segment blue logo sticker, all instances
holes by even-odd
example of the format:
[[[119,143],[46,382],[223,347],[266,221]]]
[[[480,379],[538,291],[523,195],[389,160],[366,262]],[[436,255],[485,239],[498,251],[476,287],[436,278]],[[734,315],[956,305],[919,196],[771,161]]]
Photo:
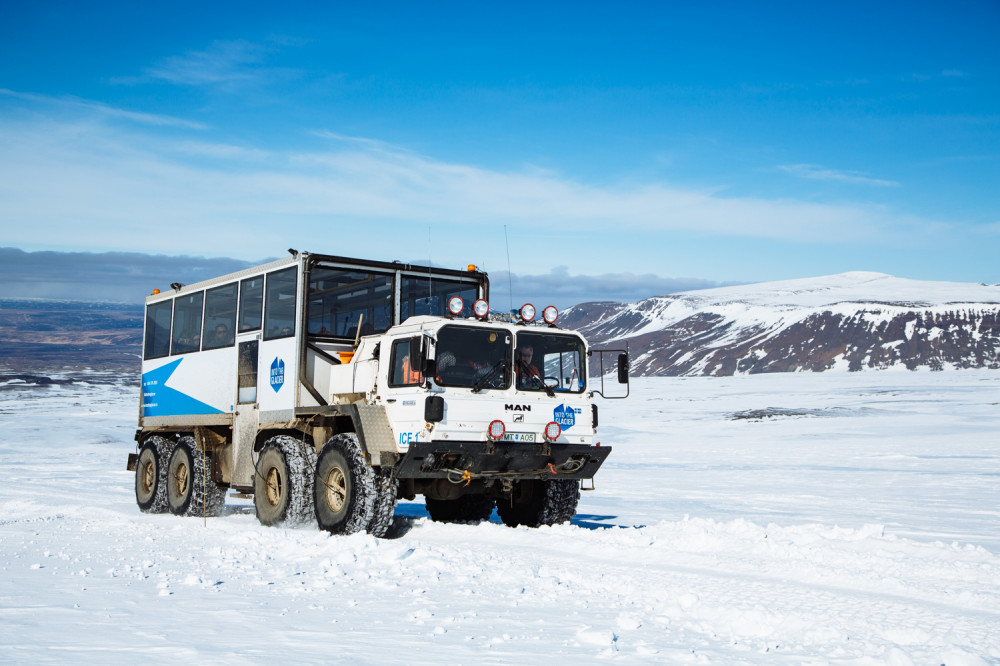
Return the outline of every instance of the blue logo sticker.
[[[281,359],[276,357],[270,367],[270,385],[276,393],[279,392],[285,381],[285,363]]]
[[[576,419],[576,414],[580,414],[582,410],[577,408],[568,407],[564,405],[560,405],[554,409],[553,416],[553,420],[565,431],[572,427],[575,423]]]

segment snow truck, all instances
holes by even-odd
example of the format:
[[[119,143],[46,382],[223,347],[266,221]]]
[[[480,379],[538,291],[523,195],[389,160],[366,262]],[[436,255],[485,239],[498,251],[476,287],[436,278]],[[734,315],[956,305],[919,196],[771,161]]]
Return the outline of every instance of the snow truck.
[[[129,455],[128,468],[135,472],[135,497],[141,511],[200,516],[219,515],[228,492],[253,501],[259,521],[266,526],[311,522],[334,534],[366,532],[382,538],[389,531],[398,499],[423,495],[432,520],[454,522],[487,520],[495,509],[508,526],[566,523],[575,513],[583,480],[592,479],[612,449],[597,442],[598,409],[593,396],[624,397],[628,394],[628,350],[590,350],[581,335],[557,327],[558,311],[545,307],[540,323],[531,304],[503,317],[490,311],[488,276],[473,265],[463,271],[391,262],[369,261],[289,250],[290,257],[192,285],[175,284],[146,298],[137,452]]]

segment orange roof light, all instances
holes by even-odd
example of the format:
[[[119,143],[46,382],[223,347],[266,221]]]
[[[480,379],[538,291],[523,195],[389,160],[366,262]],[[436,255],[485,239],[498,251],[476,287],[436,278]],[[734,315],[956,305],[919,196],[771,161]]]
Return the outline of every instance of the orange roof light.
[[[467,271],[470,272],[474,272],[478,270],[476,265],[470,264],[467,267]]]
[[[152,295],[158,295],[160,292],[160,290],[158,289],[154,289],[152,293]]]

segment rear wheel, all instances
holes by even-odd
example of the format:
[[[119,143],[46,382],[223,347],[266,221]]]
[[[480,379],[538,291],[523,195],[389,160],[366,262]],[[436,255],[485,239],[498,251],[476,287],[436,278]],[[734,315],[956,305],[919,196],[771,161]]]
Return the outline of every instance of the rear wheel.
[[[137,504],[143,512],[156,513],[162,513],[167,511],[167,468],[172,446],[172,442],[160,436],[152,436],[145,440],[140,450],[136,467],[135,492]]]
[[[313,515],[312,476],[316,461],[315,453],[310,445],[286,435],[270,438],[265,444],[257,461],[254,482],[254,502],[258,519],[262,525],[299,524],[309,522]]]
[[[496,502],[493,498],[483,495],[464,495],[454,499],[447,500],[430,498],[425,499],[427,510],[432,520],[439,522],[480,522],[488,520],[492,514]]]
[[[193,437],[188,436],[180,439],[170,456],[167,470],[166,487],[167,505],[171,513],[177,515],[200,516],[218,516],[225,502],[226,489],[215,484],[210,473],[211,458],[198,448]]]
[[[531,480],[518,482],[509,497],[504,497],[496,503],[499,516],[506,525],[513,527],[524,525],[531,527],[560,524],[570,521],[575,514],[580,495],[579,482],[575,480]]]
[[[331,437],[324,446],[317,460],[314,490],[315,512],[319,527],[334,534],[351,534],[368,529],[373,520],[377,490],[374,470],[365,462],[357,436],[353,433],[343,433]]]

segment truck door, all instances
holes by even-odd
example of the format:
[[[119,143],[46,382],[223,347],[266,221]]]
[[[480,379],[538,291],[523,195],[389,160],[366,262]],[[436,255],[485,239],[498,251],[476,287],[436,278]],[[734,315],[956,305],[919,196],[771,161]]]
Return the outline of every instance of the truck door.
[[[384,378],[388,386],[387,397],[387,412],[394,430],[394,437],[400,450],[405,451],[411,443],[417,441],[424,426],[423,413],[426,394],[425,381],[420,365],[422,336],[394,339],[390,347],[388,358],[389,363]]]

